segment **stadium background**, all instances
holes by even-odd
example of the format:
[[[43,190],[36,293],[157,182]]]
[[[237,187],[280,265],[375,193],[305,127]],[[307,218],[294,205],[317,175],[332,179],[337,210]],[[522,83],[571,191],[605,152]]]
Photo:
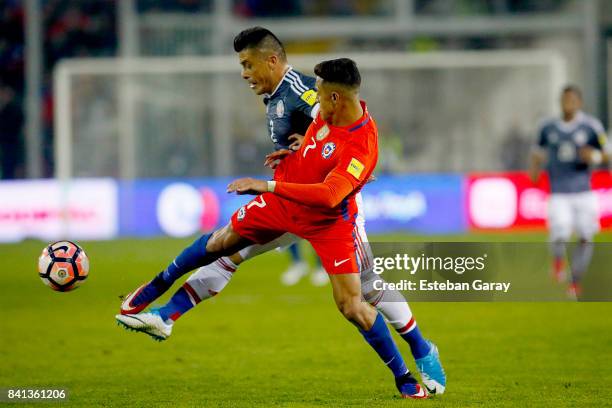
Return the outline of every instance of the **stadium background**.
[[[585,107],[608,127],[612,116],[612,3],[594,0],[360,0],[310,1],[221,0],[29,1],[8,0],[1,3],[0,63],[0,158],[2,162],[0,189],[0,304],[7,317],[0,338],[0,386],[69,386],[73,403],[81,405],[169,404],[188,405],[396,405],[384,373],[335,312],[327,288],[312,288],[306,282],[293,288],[281,288],[278,277],[288,263],[285,256],[274,252],[246,264],[226,292],[178,322],[176,333],[164,348],[111,328],[118,295],[152,275],[197,233],[218,227],[244,200],[224,194],[225,183],[234,175],[267,175],[260,162],[271,146],[266,134],[263,105],[240,80],[238,64],[232,65],[231,39],[240,29],[259,24],[274,30],[286,44],[290,62],[307,54],[373,56],[382,62],[432,60],[420,68],[375,69],[364,72],[364,95],[380,125],[381,155],[377,180],[364,190],[368,228],[375,241],[545,241],[546,179],[534,187],[523,172],[539,120],[557,112],[558,84],[575,82],[584,89]],[[609,404],[611,326],[603,316],[610,312],[609,304],[417,304],[413,307],[423,331],[438,341],[451,381],[448,394],[433,403],[442,406],[513,406],[524,401],[545,406]],[[81,290],[57,295],[44,287],[35,274],[36,257],[46,241],[63,238],[79,239],[91,258],[92,275]],[[612,226],[612,178],[603,168],[592,179],[599,198],[602,227]],[[179,68],[193,63],[212,64],[219,55],[223,60],[218,71],[184,73]],[[150,64],[156,73],[102,68],[108,63]],[[126,361],[155,361],[146,376]],[[346,382],[334,382],[338,368],[347,367]],[[66,86],[68,100],[58,100],[57,85]],[[70,80],[61,84],[61,66]],[[219,343],[232,344],[227,350],[217,350]],[[365,384],[362,372],[375,373]],[[611,241],[606,231],[597,240]]]

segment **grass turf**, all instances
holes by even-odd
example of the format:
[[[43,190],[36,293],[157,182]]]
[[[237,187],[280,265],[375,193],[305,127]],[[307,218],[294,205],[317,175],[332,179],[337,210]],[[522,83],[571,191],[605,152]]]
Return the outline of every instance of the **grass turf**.
[[[44,244],[36,241],[0,246],[0,306],[3,316],[0,336],[0,387],[66,387],[69,391],[68,406],[290,406],[428,406],[433,407],[508,406],[612,406],[612,330],[611,303],[415,303],[411,305],[423,333],[438,344],[449,380],[446,394],[426,401],[399,400],[390,374],[352,326],[335,310],[329,287],[314,288],[305,281],[292,288],[281,287],[278,277],[287,265],[287,255],[274,252],[245,263],[228,288],[219,296],[203,303],[176,323],[171,339],[159,344],[145,335],[128,332],[116,326],[113,318],[119,306],[118,298],[162,268],[189,241],[164,239],[83,243],[91,261],[91,275],[82,288],[70,293],[56,293],[45,287],[36,275],[36,259]],[[444,240],[541,240],[539,233],[505,236],[485,234],[468,237],[440,237]],[[412,371],[415,367],[406,344],[397,338]],[[388,235],[385,240],[395,240],[406,237]]]

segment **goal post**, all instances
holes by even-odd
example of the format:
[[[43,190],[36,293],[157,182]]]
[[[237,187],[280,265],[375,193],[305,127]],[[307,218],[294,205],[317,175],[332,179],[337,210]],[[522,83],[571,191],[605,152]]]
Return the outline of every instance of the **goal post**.
[[[270,147],[265,126],[265,111],[260,99],[253,95],[240,77],[240,68],[235,56],[205,57],[67,59],[58,64],[54,71],[55,122],[55,165],[57,178],[91,177],[142,178],[221,176],[262,172],[261,157]],[[561,55],[552,51],[516,50],[512,51],[470,51],[415,53],[379,53],[304,55],[292,55],[289,62],[297,69],[311,75],[315,64],[327,58],[346,57],[356,60],[363,77],[362,94],[378,123],[381,141],[381,166],[390,171],[445,171],[500,170],[497,150],[513,127],[518,126],[525,135],[532,133],[540,118],[558,111],[558,93],[567,80],[567,64]]]

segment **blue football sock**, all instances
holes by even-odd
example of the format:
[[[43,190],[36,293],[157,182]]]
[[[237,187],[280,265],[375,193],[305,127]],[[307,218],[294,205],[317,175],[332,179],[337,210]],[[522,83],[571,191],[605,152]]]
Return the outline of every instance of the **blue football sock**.
[[[396,378],[407,373],[408,370],[402,357],[381,314],[379,312],[373,326],[369,331],[359,330],[365,339],[378,354],[383,361],[393,373]]]
[[[214,254],[208,254],[206,250],[206,245],[212,234],[205,234],[198,238],[188,247],[183,250],[164,271],[159,274],[154,280],[154,284],[158,281],[159,286],[170,285],[183,275],[197,268],[209,264],[221,256]]]
[[[158,309],[158,311],[162,319],[168,323],[168,319],[175,321],[183,314],[195,306],[190,297],[185,287],[181,287],[171,298],[165,305]]]
[[[406,333],[401,335],[401,336],[409,345],[414,358],[417,359],[421,358],[425,356],[429,353],[430,349],[430,344],[425,340],[420,332],[419,328],[415,323],[415,327],[410,331]]]
[[[298,244],[295,243],[289,246],[289,251],[291,258],[294,263],[301,262],[302,260]]]

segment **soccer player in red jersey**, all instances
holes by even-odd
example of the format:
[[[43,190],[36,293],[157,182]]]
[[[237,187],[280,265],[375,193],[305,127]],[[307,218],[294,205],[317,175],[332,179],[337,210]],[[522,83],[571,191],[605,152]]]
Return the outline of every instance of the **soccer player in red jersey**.
[[[277,150],[299,150],[304,136],[297,141],[290,141],[292,137],[305,134],[308,127],[317,116],[319,108],[315,78],[304,75],[292,69],[288,63],[283,45],[273,33],[263,27],[254,27],[241,31],[234,39],[234,49],[242,66],[241,75],[256,95],[264,95],[269,134]],[[445,386],[445,375],[440,363],[439,354],[436,345],[424,338],[407,302],[399,291],[387,288],[383,290],[376,289],[376,283],[384,283],[383,279],[373,271],[373,255],[365,231],[365,222],[360,192],[353,197],[361,212],[354,221],[354,241],[360,243],[357,247],[363,298],[380,312],[388,323],[408,345],[424,384],[430,393],[443,394]],[[175,322],[200,303],[219,294],[235,276],[238,265],[247,260],[274,249],[286,246],[301,239],[296,235],[288,232],[267,243],[250,245],[231,255],[222,257],[197,269],[187,279],[164,304],[144,314],[139,314],[140,318],[155,321],[165,334],[158,338],[166,340],[171,333]],[[167,284],[156,286],[147,281],[126,297],[120,308],[121,314],[136,314],[142,311],[167,288]],[[325,282],[329,282],[328,273],[322,268],[325,275]],[[359,104],[358,98],[352,102]],[[289,272],[285,276],[295,276]]]
[[[358,95],[361,79],[355,63],[347,58],[321,62],[315,67],[320,106],[319,114],[306,133],[304,141],[298,152],[278,151],[268,156],[266,164],[277,167],[273,182],[249,178],[238,179],[228,185],[228,191],[240,194],[259,194],[256,198],[238,210],[227,225],[211,234],[204,235],[187,248],[161,273],[151,282],[130,295],[134,299],[145,298],[148,303],[164,292],[177,278],[190,271],[253,243],[265,243],[289,231],[309,241],[319,256],[330,278],[337,307],[346,318],[357,326],[363,336],[394,374],[396,386],[403,397],[424,398],[428,395],[408,370],[393,340],[381,314],[361,299],[360,264],[366,260],[355,224],[357,209],[354,197],[368,180],[376,165],[378,154],[376,125]],[[129,328],[142,331],[156,338],[166,338],[165,328],[154,322],[149,313],[116,315],[117,320]]]

